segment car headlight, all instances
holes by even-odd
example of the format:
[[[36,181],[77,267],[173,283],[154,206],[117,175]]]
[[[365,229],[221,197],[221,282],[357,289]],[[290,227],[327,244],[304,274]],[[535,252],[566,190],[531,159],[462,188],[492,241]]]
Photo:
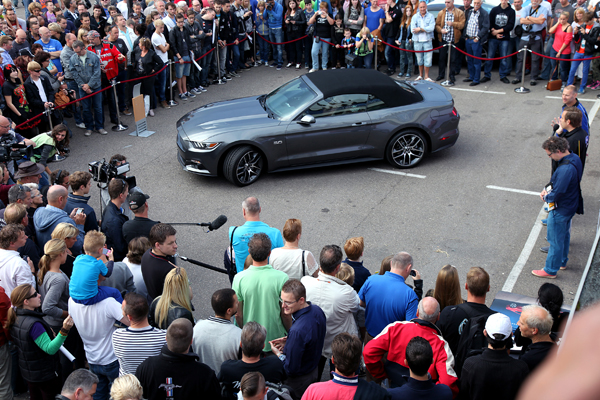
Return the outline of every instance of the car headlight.
[[[221,143],[222,142],[201,142],[191,141],[192,145],[198,150],[211,151],[217,148]]]

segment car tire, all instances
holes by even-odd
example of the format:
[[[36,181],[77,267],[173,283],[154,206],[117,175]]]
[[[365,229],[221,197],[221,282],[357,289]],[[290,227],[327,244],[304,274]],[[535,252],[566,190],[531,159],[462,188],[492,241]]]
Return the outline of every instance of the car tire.
[[[258,180],[262,173],[264,162],[262,154],[254,148],[249,146],[236,147],[228,153],[224,161],[223,168],[224,176],[232,183],[239,187],[250,185]]]
[[[419,164],[422,160],[427,152],[427,143],[422,133],[415,130],[406,130],[395,135],[386,148],[386,158],[389,163],[396,168],[411,168]]]

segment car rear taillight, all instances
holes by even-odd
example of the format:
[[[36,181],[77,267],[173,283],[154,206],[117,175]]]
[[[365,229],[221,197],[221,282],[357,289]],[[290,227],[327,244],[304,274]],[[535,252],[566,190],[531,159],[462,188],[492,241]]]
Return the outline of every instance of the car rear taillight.
[[[458,113],[455,107],[453,107],[452,113],[455,117],[458,116]]]

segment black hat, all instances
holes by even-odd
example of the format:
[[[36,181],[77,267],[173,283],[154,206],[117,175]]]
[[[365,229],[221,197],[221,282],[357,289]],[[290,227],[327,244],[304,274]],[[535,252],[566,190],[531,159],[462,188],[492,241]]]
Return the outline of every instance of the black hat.
[[[134,211],[138,209],[143,206],[146,202],[146,200],[150,198],[150,196],[140,192],[135,191],[137,192],[131,193],[129,194],[128,199],[129,206],[132,211]]]
[[[34,56],[28,48],[24,48],[20,50],[19,53],[20,56],[28,56],[32,58],[34,57]]]

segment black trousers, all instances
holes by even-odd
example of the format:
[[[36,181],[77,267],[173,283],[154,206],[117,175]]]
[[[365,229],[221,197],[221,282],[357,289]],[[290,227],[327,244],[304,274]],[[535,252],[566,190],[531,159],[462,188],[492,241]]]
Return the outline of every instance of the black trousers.
[[[460,70],[460,56],[459,58],[460,53],[456,50],[452,48],[450,59],[450,80],[454,81],[455,72]],[[448,59],[448,46],[444,46],[439,51],[439,71],[438,76],[443,76],[445,79]],[[449,42],[443,41],[442,40],[441,45],[445,45]]]

